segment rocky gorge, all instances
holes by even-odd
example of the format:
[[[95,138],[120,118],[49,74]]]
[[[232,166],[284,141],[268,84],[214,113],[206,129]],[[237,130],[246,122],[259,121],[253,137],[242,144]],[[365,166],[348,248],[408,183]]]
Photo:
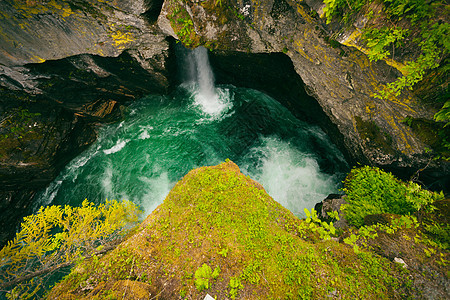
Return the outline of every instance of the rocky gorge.
[[[371,62],[360,38],[361,29],[370,22],[362,13],[356,16],[353,24],[348,25],[335,21],[326,23],[323,1],[271,0],[267,1],[239,0],[220,1],[126,0],[29,0],[17,1],[7,0],[0,3],[0,205],[2,211],[0,227],[17,227],[22,217],[31,212],[33,196],[48,185],[69,161],[95,141],[99,126],[120,120],[129,105],[147,94],[167,94],[178,83],[175,45],[181,41],[187,48],[203,45],[210,49],[210,60],[217,82],[258,89],[270,95],[291,111],[297,118],[320,126],[343,153],[350,165],[366,164],[380,167],[408,180],[412,175],[435,190],[448,189],[450,174],[449,161],[432,159],[440,151],[438,131],[443,125],[433,121],[433,117],[440,107],[435,100],[448,97],[448,73],[439,69],[426,75],[420,85],[412,90],[404,89],[399,96],[380,99],[373,96],[390,82],[402,76],[402,54],[397,61],[388,59]],[[11,238],[15,231],[1,231],[1,243]],[[381,7],[373,5],[367,8],[376,11]],[[448,57],[443,57],[444,66]]]
[[[420,91],[405,91],[394,99],[380,100],[373,97],[379,87],[401,75],[401,69],[383,61],[371,62],[354,38],[357,27],[344,27],[337,23],[327,24],[319,16],[323,8],[321,1],[270,1],[260,2],[232,1],[216,6],[214,2],[136,1],[53,1],[4,1],[1,5],[1,52],[2,168],[2,208],[12,210],[28,208],[30,195],[50,182],[66,163],[95,139],[95,127],[100,123],[118,120],[127,104],[147,93],[165,93],[176,80],[172,45],[178,38],[189,46],[202,44],[211,48],[211,63],[218,81],[250,87],[261,87],[291,110],[298,118],[319,124],[342,150],[349,161],[382,166],[406,177],[427,166],[421,177],[429,183],[434,182],[437,189],[448,186],[448,163],[430,160],[429,150],[436,138],[430,137],[433,126],[420,130],[403,122],[408,118],[415,120],[430,120],[438,108],[421,100]],[[448,81],[435,88],[437,94],[448,92]],[[16,215],[2,224],[18,219]]]

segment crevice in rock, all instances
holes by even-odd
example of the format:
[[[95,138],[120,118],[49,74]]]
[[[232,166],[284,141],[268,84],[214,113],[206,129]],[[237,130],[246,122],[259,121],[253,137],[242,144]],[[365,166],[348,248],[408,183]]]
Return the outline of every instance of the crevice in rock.
[[[161,11],[164,1],[165,0],[146,0],[145,2],[145,6],[147,7],[146,11],[142,14],[151,24],[155,24],[156,23]]]

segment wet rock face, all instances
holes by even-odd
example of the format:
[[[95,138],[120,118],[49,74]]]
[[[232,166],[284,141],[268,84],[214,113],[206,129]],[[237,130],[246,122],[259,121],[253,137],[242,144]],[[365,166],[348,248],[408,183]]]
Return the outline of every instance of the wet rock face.
[[[165,37],[157,33],[158,28],[149,28],[149,22],[158,13],[162,3],[158,0],[115,0],[111,1],[85,0],[72,1],[60,0],[49,1],[45,0],[34,1],[16,0],[5,0],[0,3],[0,32],[2,36],[0,40],[0,47],[2,51],[0,58],[0,64],[10,66],[49,60],[54,60],[84,53],[105,56],[118,56],[123,50],[133,48],[152,48],[158,53],[161,49],[159,42]]]
[[[96,139],[94,128],[82,119],[63,109],[49,106],[46,110],[39,108],[40,114],[31,117],[24,122],[24,128],[20,128],[15,134],[11,134],[11,129],[8,125],[0,128],[0,206],[1,213],[0,218],[0,226],[10,230],[2,230],[0,236],[0,244],[11,238],[14,233],[14,229],[24,215],[31,212],[30,208],[34,205],[30,200],[34,195],[36,191],[45,186],[54,179],[61,169],[76,155],[82,151]],[[31,105],[28,109],[36,111]],[[10,136],[5,138],[6,133]]]
[[[149,93],[165,93],[169,85],[167,66],[169,51],[169,43],[159,29],[153,26],[151,18],[158,13],[163,2],[146,0],[134,1],[123,0],[105,1],[88,0],[74,1],[43,1],[1,1],[0,6],[0,50],[0,178],[0,226],[13,229],[33,205],[30,201],[36,192],[50,183],[65,165],[94,141],[96,137],[96,124],[119,120],[127,104]],[[0,245],[10,238],[11,232],[1,231]]]
[[[295,70],[302,80],[307,92],[316,99],[329,119],[338,129],[340,134],[332,136],[337,144],[342,143],[356,161],[381,166],[391,165],[399,169],[423,167],[428,160],[424,143],[402,122],[407,116],[428,118],[432,118],[433,112],[420,106],[412,93],[405,91],[398,99],[382,100],[372,97],[383,85],[394,80],[400,73],[383,62],[370,62],[366,55],[355,48],[346,46],[347,37],[339,37],[343,44],[331,43],[327,35],[331,29],[318,17],[323,5],[321,1],[308,1],[304,3],[288,0],[274,1],[229,1],[223,6],[191,1],[175,4],[170,1],[165,1],[158,23],[165,32],[180,38],[194,41],[222,49],[242,51],[254,53],[263,52],[284,52],[291,60]],[[181,25],[173,20],[174,11],[184,11],[193,23],[192,27]],[[189,30],[193,33],[187,38],[185,32]]]

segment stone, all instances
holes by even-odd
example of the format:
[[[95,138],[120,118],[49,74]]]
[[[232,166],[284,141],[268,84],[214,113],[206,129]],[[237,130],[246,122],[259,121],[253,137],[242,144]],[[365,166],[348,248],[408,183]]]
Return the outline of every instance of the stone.
[[[343,25],[337,24],[328,25],[318,16],[323,8],[323,2],[312,0],[302,4],[289,0],[259,2],[255,1],[235,3],[235,10],[244,12],[240,18],[233,17],[233,9],[212,7],[189,1],[178,3],[165,0],[158,22],[166,28],[170,21],[170,15],[176,8],[193,12],[202,11],[202,14],[191,13],[190,17],[193,23],[192,27],[197,43],[210,45],[217,50],[237,51],[251,53],[284,53],[288,56],[310,95],[315,98],[328,118],[338,128],[339,134],[329,135],[336,144],[342,144],[352,156],[352,161],[385,167],[411,177],[411,170],[422,168],[429,162],[429,155],[425,152],[426,144],[402,121],[407,117],[432,119],[435,112],[422,106],[416,96],[409,91],[405,91],[393,101],[376,99],[372,96],[379,91],[379,87],[396,79],[402,73],[384,61],[372,62],[351,39],[366,22],[360,17],[354,28],[349,29],[338,39],[342,42],[335,45],[330,42],[332,33],[341,31]],[[432,162],[428,167],[428,171],[443,170],[444,162]],[[177,35],[177,28],[172,28],[174,38],[182,38]],[[168,34],[172,34],[169,29],[164,31]],[[450,177],[447,171],[444,176]]]
[[[404,260],[398,257],[395,257],[393,261],[402,265],[403,268],[407,268],[408,267]]]
[[[158,15],[162,2],[145,0],[133,1],[125,0],[109,2],[101,1],[71,1],[55,0],[44,5],[40,2],[4,1],[0,2],[0,32],[4,38],[0,40],[0,118],[2,122],[0,129],[0,206],[2,210],[0,226],[13,229],[0,233],[0,245],[10,238],[22,217],[32,212],[33,204],[31,200],[36,193],[50,183],[67,163],[96,140],[96,124],[112,122],[120,119],[126,105],[143,96],[152,93],[166,93],[169,86],[167,61],[169,53],[169,43],[158,27],[152,27],[147,19],[149,11],[156,9]],[[4,125],[21,110],[41,114],[26,121],[26,128],[18,135],[11,134],[11,124]]]
[[[330,194],[328,197],[321,202],[321,205],[316,205],[316,210],[318,210],[318,215],[321,220],[329,222],[332,221],[335,228],[340,228],[345,229],[349,227],[349,225],[345,218],[345,216],[341,209],[342,204],[348,204],[345,200],[345,195],[334,194]],[[338,211],[339,220],[334,220],[327,214],[334,211]]]

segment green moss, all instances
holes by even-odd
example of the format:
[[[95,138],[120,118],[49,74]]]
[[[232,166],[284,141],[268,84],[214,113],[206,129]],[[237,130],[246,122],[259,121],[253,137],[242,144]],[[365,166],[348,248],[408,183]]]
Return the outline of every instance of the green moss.
[[[124,279],[142,282],[151,282],[151,290],[163,298],[182,296],[191,299],[201,298],[201,290],[221,299],[226,297],[254,299],[263,298],[322,299],[332,292],[343,298],[388,299],[395,297],[397,288],[405,276],[396,273],[396,266],[387,260],[369,253],[355,254],[350,247],[331,241],[322,241],[304,220],[300,220],[270,197],[258,183],[243,175],[235,164],[229,161],[214,167],[203,167],[192,171],[176,184],[163,203],[144,222],[136,234],[111,253],[98,261],[84,262],[53,290],[51,295],[70,295],[79,299],[87,299],[94,293],[82,288],[88,284],[93,286],[97,296],[105,292],[105,288],[96,288],[105,282],[107,286]]]
[[[419,139],[426,144],[433,150],[434,150],[437,156],[448,160],[450,157],[450,150],[448,147],[448,141],[450,134],[450,127],[448,126],[445,127],[443,123],[436,122],[429,120],[421,118],[417,118],[407,117],[402,121],[411,128]]]
[[[392,138],[388,133],[384,132],[372,121],[365,121],[360,117],[356,116],[355,118],[357,129],[362,140],[366,141],[368,146],[375,149],[383,149],[387,153],[395,154],[392,145]]]
[[[167,16],[170,22],[172,28],[175,32],[180,40],[186,47],[190,47],[194,48],[200,44],[198,35],[196,35],[193,21],[191,17],[184,7],[179,3],[172,3],[168,11],[169,12]]]

